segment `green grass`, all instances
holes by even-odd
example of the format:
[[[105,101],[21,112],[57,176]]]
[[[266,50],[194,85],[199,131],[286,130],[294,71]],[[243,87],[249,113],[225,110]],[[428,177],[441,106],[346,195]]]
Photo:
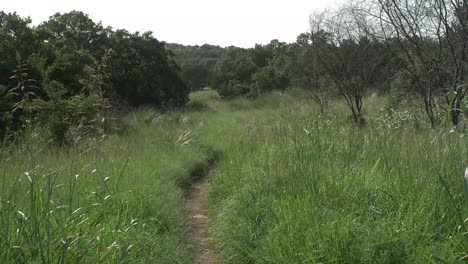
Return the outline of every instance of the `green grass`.
[[[191,184],[191,173],[207,165],[209,153],[197,145],[190,130],[192,121],[177,113],[162,115],[150,110],[142,110],[126,118],[132,129],[127,135],[87,140],[71,148],[58,149],[49,147],[31,130],[30,137],[18,146],[5,147],[1,150],[0,177],[0,237],[0,263],[96,263],[100,262],[113,263],[119,262],[128,263],[193,263],[183,215],[183,188]]]
[[[72,147],[60,149],[49,146],[33,128],[20,143],[3,147],[0,152],[0,263],[76,263],[193,263],[192,251],[183,214],[183,191],[193,180],[193,174],[208,166],[216,158],[210,192],[211,233],[226,262],[241,263],[461,263],[467,260],[468,248],[467,225],[468,207],[463,184],[463,173],[468,161],[468,136],[465,131],[452,131],[443,127],[431,129],[421,113],[403,109],[393,112],[384,111],[386,98],[371,95],[364,104],[368,124],[363,128],[353,125],[343,101],[334,101],[326,116],[321,116],[307,93],[297,90],[286,93],[269,93],[255,100],[239,98],[228,101],[221,101],[215,92],[209,90],[192,93],[188,109],[163,114],[143,109],[126,117],[127,132],[101,139],[86,139]]]
[[[214,221],[212,232],[226,259],[233,263],[451,263],[466,261],[468,252],[467,225],[464,221],[468,214],[462,178],[468,155],[468,142],[466,133],[452,132],[445,128],[429,129],[417,114],[402,111],[384,118],[384,113],[375,105],[384,99],[373,97],[367,99],[366,104],[373,102],[368,113],[369,123],[364,129],[353,126],[341,104],[335,104],[328,117],[320,117],[310,100],[288,94],[271,94],[257,101],[236,100],[228,103],[227,110],[217,114],[217,126],[209,129],[211,140],[224,154],[215,171],[211,189],[211,210]]]

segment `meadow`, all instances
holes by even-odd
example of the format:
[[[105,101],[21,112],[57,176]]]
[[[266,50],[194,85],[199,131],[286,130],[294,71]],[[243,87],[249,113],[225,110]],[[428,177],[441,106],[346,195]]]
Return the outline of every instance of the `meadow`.
[[[4,238],[0,242],[0,263],[140,263],[191,263],[192,259],[184,223],[183,208],[183,189],[190,184],[192,173],[207,165],[210,153],[190,144],[189,132],[190,124],[180,113],[162,115],[152,110],[147,109],[139,111],[123,120],[127,125],[120,135],[112,135],[106,138],[95,138],[85,139],[71,147],[56,148],[41,140],[39,128],[32,128],[19,143],[1,149],[0,235]]]
[[[317,114],[317,110],[303,94],[275,94],[240,108],[241,116],[244,127],[236,141],[223,151],[225,155],[215,170],[211,192],[213,222],[212,233],[225,257],[233,263],[461,263],[467,260],[468,244],[466,229],[467,201],[464,195],[463,173],[468,157],[468,141],[465,133],[443,128],[435,129],[425,128],[423,119],[415,112],[394,112],[390,115],[376,105],[384,105],[385,98],[369,97],[364,104],[371,106],[367,113],[369,121],[365,128],[351,124],[340,104],[336,104],[325,118]]]
[[[211,182],[208,207],[212,224],[210,230],[214,246],[226,263],[464,263],[468,258],[468,200],[464,192],[463,173],[468,161],[468,135],[466,130],[443,127],[430,128],[423,113],[411,108],[392,110],[385,108],[388,99],[377,95],[365,98],[365,115],[368,121],[364,127],[353,124],[342,101],[333,101],[325,116],[321,115],[309,95],[301,90],[268,93],[254,100],[243,98],[222,101],[214,90],[191,93],[189,105],[184,109],[162,114],[150,109],[141,109],[123,118],[124,129],[120,133],[102,138],[85,138],[71,147],[50,147],[40,128],[33,125],[13,144],[5,144],[0,151],[0,236],[0,263],[193,263],[193,246],[187,234],[187,224],[184,220],[183,195],[203,169],[211,167]]]

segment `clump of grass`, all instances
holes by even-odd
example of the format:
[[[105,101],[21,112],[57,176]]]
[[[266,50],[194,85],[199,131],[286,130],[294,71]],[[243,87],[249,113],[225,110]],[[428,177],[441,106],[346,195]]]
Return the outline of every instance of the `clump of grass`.
[[[184,110],[188,112],[196,112],[207,111],[211,111],[212,109],[206,104],[201,101],[196,100],[192,100],[185,106]]]

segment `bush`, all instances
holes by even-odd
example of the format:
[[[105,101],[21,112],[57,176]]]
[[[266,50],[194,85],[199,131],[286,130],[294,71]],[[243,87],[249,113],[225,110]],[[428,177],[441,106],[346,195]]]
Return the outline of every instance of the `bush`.
[[[91,133],[103,133],[102,129],[105,119],[98,120],[101,112],[102,99],[93,95],[86,96],[81,94],[67,99],[65,97],[65,89],[60,82],[52,81],[46,90],[49,100],[47,101],[38,99],[26,104],[25,109],[30,113],[34,113],[35,119],[39,125],[43,126],[48,132],[50,138],[56,145],[70,144]]]
[[[11,101],[7,93],[7,88],[4,86],[0,85],[0,140],[3,139],[6,134],[7,128],[11,126],[12,120],[13,118],[11,112],[10,114]]]
[[[411,89],[412,84],[410,79],[402,73],[397,73],[393,79],[390,85],[390,89],[389,100],[388,108],[396,108],[407,103]]]
[[[246,84],[237,82],[238,81],[231,81],[226,85],[221,86],[218,90],[219,95],[223,98],[232,98],[237,96],[246,95],[252,92],[253,90],[251,87]]]
[[[264,92],[274,90],[280,90],[284,91],[289,84],[289,80],[286,74],[282,73],[277,69],[272,66],[267,66],[262,68],[256,73],[254,77],[257,90]]]

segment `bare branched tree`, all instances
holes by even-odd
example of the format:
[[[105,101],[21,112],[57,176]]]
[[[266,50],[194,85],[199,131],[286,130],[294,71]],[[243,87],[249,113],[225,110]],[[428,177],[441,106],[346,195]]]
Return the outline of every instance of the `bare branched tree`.
[[[364,118],[362,114],[363,104],[363,99],[367,89],[376,81],[377,74],[384,64],[386,59],[384,55],[384,46],[376,38],[375,29],[372,25],[372,17],[350,5],[345,6],[334,12],[329,10],[319,13],[313,14],[310,18],[311,35],[313,47],[321,66],[325,69],[336,85],[340,94],[345,100],[352,114],[354,121],[360,124],[364,123]]]
[[[442,34],[439,30],[437,37],[439,42],[442,42],[446,51],[445,55],[447,62],[445,65],[448,71],[448,87],[450,88],[447,95],[449,109],[452,122],[455,126],[459,124],[461,112],[461,104],[468,91],[467,85],[468,41],[468,1],[452,0],[434,0],[434,11],[433,20],[438,21],[442,24]]]
[[[433,127],[438,123],[436,105],[437,97],[441,95],[445,96],[453,125],[458,125],[461,112],[461,103],[467,92],[466,83],[466,75],[468,32],[468,5],[466,0],[436,0],[432,1],[422,0],[377,0],[378,10],[374,10],[375,16],[379,18],[383,35],[387,43],[395,43],[398,48],[394,53],[405,58],[407,63],[404,68],[404,72],[411,77],[416,86],[418,93],[423,96],[425,111]]]

